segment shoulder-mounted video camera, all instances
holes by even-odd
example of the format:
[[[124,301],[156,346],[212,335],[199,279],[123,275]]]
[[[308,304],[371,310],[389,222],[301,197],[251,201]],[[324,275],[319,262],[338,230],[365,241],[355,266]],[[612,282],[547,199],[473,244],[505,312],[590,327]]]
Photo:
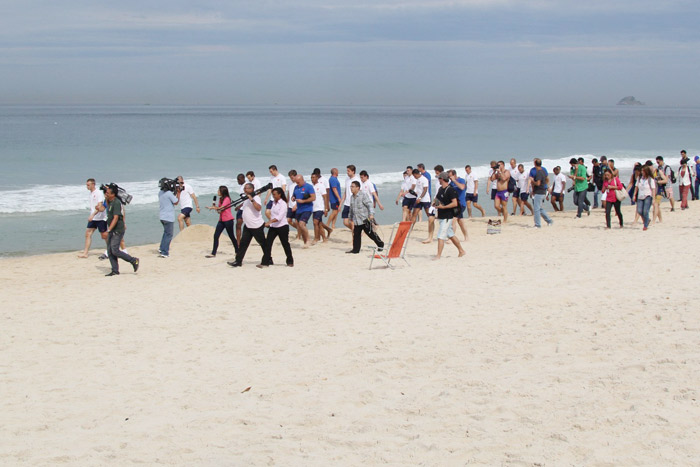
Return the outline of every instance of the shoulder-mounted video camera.
[[[124,189],[120,187],[114,182],[107,184],[102,184],[99,189],[104,193],[106,193],[107,188],[110,188],[111,190],[121,202],[123,204],[128,204],[133,200],[133,196],[127,193]]]

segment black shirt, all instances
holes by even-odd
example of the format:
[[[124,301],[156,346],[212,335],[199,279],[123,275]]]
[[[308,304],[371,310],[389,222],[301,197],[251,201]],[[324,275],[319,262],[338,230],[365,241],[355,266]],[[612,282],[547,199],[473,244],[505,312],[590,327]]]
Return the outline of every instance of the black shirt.
[[[452,203],[457,197],[455,190],[450,186],[445,187],[447,188],[440,187],[436,195],[436,199],[439,201],[441,205],[448,205]],[[452,219],[454,216],[454,209],[437,209],[437,219]]]

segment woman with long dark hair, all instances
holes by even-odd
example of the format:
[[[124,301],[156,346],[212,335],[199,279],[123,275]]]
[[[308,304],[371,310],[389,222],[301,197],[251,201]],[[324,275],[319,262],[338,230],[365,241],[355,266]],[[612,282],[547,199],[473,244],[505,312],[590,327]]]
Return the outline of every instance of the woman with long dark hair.
[[[207,258],[212,258],[216,256],[219,244],[219,238],[224,229],[226,230],[228,235],[232,242],[236,253],[238,250],[238,246],[234,234],[234,218],[231,212],[231,208],[223,208],[229,205],[231,201],[228,189],[226,186],[220,186],[218,190],[219,201],[218,206],[208,206],[207,209],[212,210],[216,210],[219,214],[219,220],[216,226],[214,235],[212,252],[210,255],[206,255]]]
[[[265,226],[269,228],[266,240],[265,253],[262,262],[258,267],[266,267],[272,264],[272,247],[275,239],[279,237],[286,256],[286,264],[290,267],[294,267],[294,261],[291,248],[289,241],[289,227],[287,219],[287,199],[284,192],[281,188],[277,187],[272,190],[272,196],[273,200],[270,215],[270,221],[265,223]]]
[[[615,176],[613,171],[607,168],[604,173],[604,179],[602,192],[606,194],[606,221],[607,229],[611,229],[611,212],[614,206],[618,219],[620,228],[623,228],[623,216],[621,210],[621,203],[617,198],[617,191],[625,190],[625,188],[617,176]]]

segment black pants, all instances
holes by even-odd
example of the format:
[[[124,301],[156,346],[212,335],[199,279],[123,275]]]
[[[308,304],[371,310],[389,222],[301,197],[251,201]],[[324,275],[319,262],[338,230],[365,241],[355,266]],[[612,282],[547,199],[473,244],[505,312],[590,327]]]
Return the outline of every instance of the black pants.
[[[272,250],[273,244],[276,238],[279,237],[286,256],[286,265],[293,265],[294,261],[291,248],[289,241],[289,226],[285,225],[281,227],[270,227],[268,231],[266,242],[265,253],[262,262],[263,265],[268,265],[272,264]]]
[[[234,231],[234,220],[224,221],[219,220],[216,226],[213,241],[212,255],[216,255],[218,249],[219,243],[219,238],[224,229],[225,229],[228,235],[231,240],[234,247],[235,252],[238,253],[238,245],[235,238]]]
[[[355,224],[353,234],[353,246],[352,251],[355,253],[359,253],[361,248],[361,239],[363,230],[367,234],[370,239],[374,241],[377,246],[381,248],[384,246],[384,242],[380,238],[374,230],[369,223],[364,223],[360,224]]]
[[[623,224],[623,218],[621,210],[621,201],[616,201],[613,203],[607,200],[606,205],[606,219],[607,227],[610,228],[611,226],[611,212],[613,207],[615,208],[616,214],[619,220],[619,224],[622,228]]]
[[[259,244],[263,251],[263,256],[265,253],[265,247],[266,243],[264,230],[263,226],[253,229],[251,229],[244,225],[243,227],[240,244],[234,261],[241,264],[252,239],[255,238],[256,242]]]

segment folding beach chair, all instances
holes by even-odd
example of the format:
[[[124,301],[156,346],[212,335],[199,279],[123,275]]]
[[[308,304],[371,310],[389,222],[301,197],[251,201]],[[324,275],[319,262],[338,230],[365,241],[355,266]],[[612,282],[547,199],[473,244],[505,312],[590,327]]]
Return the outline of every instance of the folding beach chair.
[[[381,260],[391,269],[395,268],[391,263],[392,259],[398,258],[402,259],[410,266],[405,257],[406,248],[408,239],[412,230],[413,223],[409,221],[394,223],[389,241],[380,252],[378,246],[367,246],[373,250],[369,268],[371,271],[374,258]]]

